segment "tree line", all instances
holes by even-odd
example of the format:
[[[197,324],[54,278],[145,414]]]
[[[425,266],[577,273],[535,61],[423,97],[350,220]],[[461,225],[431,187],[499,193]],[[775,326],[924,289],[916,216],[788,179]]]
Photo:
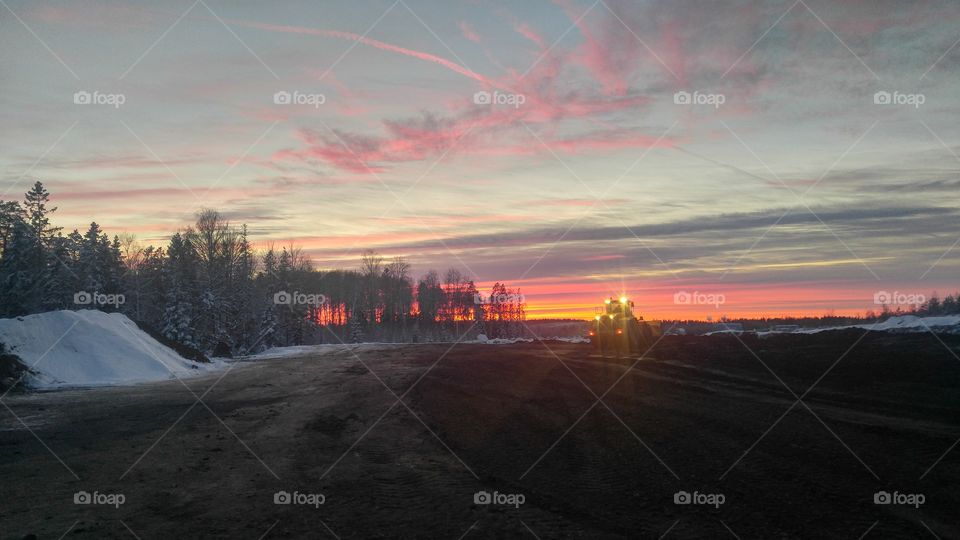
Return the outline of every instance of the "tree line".
[[[179,343],[207,352],[250,352],[269,347],[327,342],[393,341],[449,341],[484,334],[492,338],[521,336],[526,304],[520,292],[497,282],[489,295],[480,294],[474,282],[453,267],[441,275],[433,269],[415,281],[410,264],[402,256],[387,260],[373,252],[364,252],[357,270],[317,270],[299,247],[270,245],[254,250],[245,225],[233,225],[215,210],[200,210],[194,223],[172,235],[165,247],[144,246],[132,235],[116,235],[111,239],[94,221],[82,235],[77,229],[67,234],[51,224],[50,217],[58,208],[50,206],[48,191],[37,181],[21,201],[0,201],[0,317],[12,317],[61,309],[97,309],[124,313],[139,324]]]
[[[906,310],[901,306],[892,307],[886,304],[882,305],[880,313],[872,312],[867,312],[866,319],[883,319],[889,316],[907,315],[926,316],[939,316],[960,314],[960,292],[945,296],[943,299],[940,299],[938,293],[934,292],[930,297],[916,305],[908,306]]]

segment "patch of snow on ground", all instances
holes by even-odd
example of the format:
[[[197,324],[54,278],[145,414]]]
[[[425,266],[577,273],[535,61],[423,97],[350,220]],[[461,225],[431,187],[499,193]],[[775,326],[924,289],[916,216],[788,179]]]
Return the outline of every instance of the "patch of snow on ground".
[[[274,347],[258,353],[244,357],[243,360],[254,360],[288,358],[319,355],[363,349],[365,350],[406,345],[405,343],[396,343],[364,342],[366,343],[348,344],[342,344],[338,343],[292,346]]]
[[[450,345],[461,344],[487,344],[496,345],[522,343],[531,343],[537,340],[530,338],[488,338],[485,334],[481,334],[474,340],[456,342],[452,341],[446,341],[411,343],[397,343],[369,342],[354,344],[342,344],[338,343],[296,346],[273,347],[259,353],[243,357],[243,361],[290,358],[319,355],[348,351],[379,349],[404,346],[431,345],[446,344]],[[558,341],[570,343],[589,343],[589,339],[584,337],[551,337],[542,339],[546,341]]]
[[[24,381],[32,388],[50,388],[72,386],[97,386],[135,383],[170,379],[206,373],[222,367],[222,362],[198,363],[185,359],[138,328],[136,324],[123,314],[88,310],[72,311],[62,310],[0,320],[0,340],[33,371]]]
[[[571,337],[560,337],[550,338],[548,339],[553,340],[560,341],[570,343],[590,343],[590,339],[586,337],[579,336]]]
[[[463,342],[466,343],[499,344],[530,343],[538,340],[531,338],[496,338],[492,339],[488,338],[484,335],[480,335],[476,341]],[[540,339],[540,341],[558,341],[570,343],[588,343],[590,342],[588,338],[576,336],[575,337],[567,336],[562,337],[545,337]]]
[[[930,330],[951,330],[960,331],[960,315],[921,317],[910,315],[894,316],[882,322],[845,326],[808,329],[802,329],[797,332],[811,334],[825,331],[849,329],[861,329],[894,332],[924,332]]]

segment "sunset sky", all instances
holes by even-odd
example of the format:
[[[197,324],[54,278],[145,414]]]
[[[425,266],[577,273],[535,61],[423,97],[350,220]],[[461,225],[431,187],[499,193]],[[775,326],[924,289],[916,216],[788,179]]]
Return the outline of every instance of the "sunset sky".
[[[960,99],[960,4],[953,1],[636,1],[632,0],[264,2],[211,0],[62,2],[1,0],[0,10],[0,200],[18,199],[37,178],[52,192],[58,226],[81,229],[94,219],[110,234],[132,232],[145,244],[161,245],[201,207],[217,208],[237,223],[248,222],[254,243],[302,246],[320,268],[356,268],[362,249],[409,258],[416,277],[430,269],[458,268],[484,287],[501,280],[525,292],[529,317],[588,317],[605,296],[629,294],[645,316],[668,317],[849,313],[875,309],[874,293],[941,294],[960,289]],[[674,303],[681,292],[722,295],[723,305]],[[74,103],[78,91],[102,103]],[[675,103],[679,91],[703,103]]]

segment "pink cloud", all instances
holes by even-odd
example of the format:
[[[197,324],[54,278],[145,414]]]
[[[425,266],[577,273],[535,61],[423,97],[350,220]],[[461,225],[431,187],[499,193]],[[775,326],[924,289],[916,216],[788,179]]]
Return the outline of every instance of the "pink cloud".
[[[537,45],[538,49],[543,50],[548,48],[545,40],[542,36],[526,23],[521,21],[511,13],[504,9],[498,9],[497,13],[508,21],[515,32]]]
[[[366,136],[335,130],[330,134],[304,129],[298,130],[298,135],[307,147],[301,150],[286,149],[274,153],[273,160],[321,160],[341,169],[357,173],[382,172],[382,163],[391,163],[422,160],[431,155],[435,155],[451,145],[463,134],[462,127],[455,126],[452,122],[428,115],[415,122],[384,121],[384,125],[388,132],[388,136]]]
[[[503,127],[498,124],[489,124],[489,118],[472,119],[466,118],[451,119],[425,115],[419,118],[402,121],[385,121],[386,136],[361,135],[337,131],[327,134],[303,128],[297,133],[307,148],[281,150],[273,154],[274,161],[298,160],[303,161],[320,160],[341,169],[357,173],[383,172],[386,164],[419,161],[441,155],[455,145],[458,153],[494,156],[514,156],[549,153],[550,150],[565,153],[579,153],[591,151],[611,151],[628,148],[667,147],[673,146],[674,140],[618,129],[595,131],[564,137],[539,135],[539,141],[523,128],[507,138],[502,132],[486,129],[492,126]]]
[[[467,39],[471,41],[479,43],[480,41],[480,37],[476,32],[469,24],[464,21],[459,21],[459,27],[463,36]]]
[[[547,46],[543,38],[526,23],[519,23],[514,25],[514,30],[535,44],[541,49],[546,49]]]
[[[226,21],[232,25],[253,28],[270,31],[300,34],[342,39],[356,42],[382,50],[396,53],[436,64],[452,71],[490,86],[498,87],[493,81],[454,62],[432,54],[395,45],[350,32],[335,30],[323,30],[305,27],[271,24],[231,19]]]
[[[380,120],[380,133],[359,133],[339,129],[333,133],[302,129],[297,133],[304,146],[283,149],[272,154],[273,162],[298,161],[313,165],[323,163],[351,173],[380,173],[390,164],[424,160],[438,156],[457,144],[456,152],[502,156],[530,155],[547,151],[528,132],[529,126],[540,125],[536,130],[551,149],[565,154],[647,147],[657,142],[656,137],[625,131],[605,118],[625,111],[640,112],[651,103],[651,98],[630,90],[629,80],[638,60],[637,40],[605,10],[598,10],[601,26],[593,29],[584,19],[576,23],[586,42],[573,51],[555,50],[543,58],[527,73],[521,75],[509,68],[502,77],[493,78],[481,75],[444,58],[366,37],[349,32],[231,20],[232,24],[267,30],[350,40],[382,50],[434,63],[481,83],[486,90],[505,90],[524,96],[522,107],[476,106],[466,94],[461,102],[448,102],[446,112],[426,112],[417,117]],[[583,66],[595,76],[599,86],[591,88],[565,84],[565,71]],[[563,123],[581,118],[593,125],[593,131],[559,137],[552,133]],[[516,31],[545,50],[545,40],[528,25],[501,11]],[[460,23],[460,30],[467,39],[476,41],[480,38],[468,23]],[[582,15],[566,0],[557,0],[574,21]],[[349,95],[350,89],[338,81],[341,94]],[[659,145],[668,146],[672,141],[664,140]]]
[[[593,13],[583,16],[584,8],[576,6],[569,0],[554,0],[561,8],[585,40],[573,57],[593,74],[602,85],[606,94],[625,95],[629,86],[626,75],[632,72],[632,67],[637,65],[639,43],[620,22],[613,18],[604,18],[602,28],[597,32],[590,25],[588,19]]]

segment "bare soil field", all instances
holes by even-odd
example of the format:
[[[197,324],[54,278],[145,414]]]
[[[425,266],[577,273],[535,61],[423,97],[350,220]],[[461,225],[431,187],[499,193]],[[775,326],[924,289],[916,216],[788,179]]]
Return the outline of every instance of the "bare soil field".
[[[550,342],[507,345],[437,344],[358,347],[325,353],[237,362],[224,372],[192,379],[134,386],[5,396],[0,407],[0,538],[254,538],[878,538],[959,538],[960,462],[960,339],[954,336],[868,334],[852,331],[803,336],[666,337],[645,357],[601,358],[588,345]],[[874,504],[876,492],[889,492],[894,504]],[[88,492],[94,504],[75,504],[76,493]]]

